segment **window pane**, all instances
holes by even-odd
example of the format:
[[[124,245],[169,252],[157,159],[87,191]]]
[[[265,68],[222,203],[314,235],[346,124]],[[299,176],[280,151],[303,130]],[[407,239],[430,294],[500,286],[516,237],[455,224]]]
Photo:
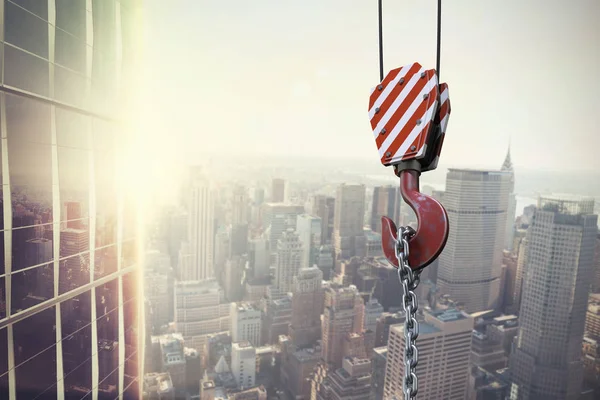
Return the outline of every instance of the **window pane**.
[[[5,318],[6,316],[6,306],[5,285],[5,278],[3,277],[1,278],[0,279],[0,320]],[[2,367],[0,364],[0,376]]]
[[[55,97],[58,101],[69,104],[72,104],[76,106],[83,106],[86,90],[86,77],[56,65],[55,68]]]
[[[54,271],[53,264],[46,264],[42,266],[11,274],[11,312],[14,314],[28,309],[53,297],[54,285]]]
[[[79,39],[72,35],[60,29],[56,29],[55,46],[55,63],[81,73],[85,73],[86,51],[86,45],[84,39]]]
[[[12,231],[12,271],[18,271],[29,267],[52,262],[53,258],[52,225],[50,224],[41,225],[18,228]]]
[[[27,91],[44,96],[49,96],[49,65],[48,61],[24,52],[9,45],[4,44],[4,84]]]
[[[110,274],[117,272],[118,267],[117,260],[117,250],[116,245],[111,245],[101,248],[97,248],[95,252],[95,278],[99,279]]]
[[[111,124],[98,120],[94,120],[93,130],[94,163],[96,207],[96,247],[101,247],[107,245],[116,243],[117,227],[117,195],[115,173],[115,157],[113,135],[111,128]]]
[[[50,131],[50,107],[44,104],[17,96],[6,95],[7,136],[12,199],[13,228],[48,223],[52,221],[52,185]]]
[[[33,315],[15,324],[13,332],[17,399],[33,399],[44,392],[44,398],[52,398],[56,396],[56,382],[55,311],[54,306]]]
[[[62,294],[86,284],[90,282],[89,269],[89,252],[82,252],[60,260],[59,265],[59,294]],[[61,231],[61,250],[66,249],[61,255],[70,253],[85,246],[90,242],[86,231],[72,229],[66,232]]]
[[[118,346],[118,280],[116,279],[101,286],[96,289],[96,295],[98,338],[99,384],[99,390],[101,397],[105,397],[113,399],[117,396],[119,355]]]
[[[61,310],[61,317],[63,345],[63,367],[65,376],[64,383],[66,397],[81,398],[92,388],[92,374],[91,317],[91,292],[85,292],[85,293],[65,301],[60,304]]]
[[[13,3],[15,3],[24,8],[39,16],[45,20],[49,19],[48,18],[48,0],[9,0]]]
[[[85,39],[85,26],[86,22],[85,18],[86,6],[86,2],[79,0],[55,0],[56,10],[56,26],[70,33],[76,37],[83,39]],[[110,0],[104,0],[108,2]]]
[[[57,142],[58,146],[81,149],[90,149],[88,125],[88,116],[57,107],[56,110],[56,126]]]
[[[27,51],[48,59],[48,51],[49,47],[48,36],[48,22],[43,20],[29,12],[9,2],[5,2],[5,41]]]
[[[5,399],[9,399],[8,390],[8,344],[7,329],[0,329],[0,398]]]
[[[63,228],[70,229],[85,230],[86,234],[89,230],[89,151],[87,150],[63,147],[58,147],[58,157],[60,200],[62,205],[61,220]]]
[[[137,352],[138,336],[139,333],[137,325],[138,321],[137,304],[138,299],[137,294],[137,273],[129,273],[123,277],[124,318],[125,332],[125,386],[136,380],[138,373],[138,367],[137,362],[138,356]],[[137,385],[135,382],[127,391],[137,395]]]
[[[0,231],[0,275],[3,275],[5,272],[5,251],[4,236],[5,232],[4,231]],[[0,200],[0,208],[2,207],[2,203]],[[0,214],[0,218],[2,217]]]

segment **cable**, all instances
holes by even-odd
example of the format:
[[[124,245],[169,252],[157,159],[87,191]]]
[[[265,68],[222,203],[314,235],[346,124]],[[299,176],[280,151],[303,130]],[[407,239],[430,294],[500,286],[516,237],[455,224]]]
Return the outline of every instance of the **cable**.
[[[382,82],[384,78],[383,55],[383,36],[382,13],[382,0],[378,0],[378,18],[379,40],[379,66],[380,78],[380,82]]]
[[[438,79],[438,84],[442,83],[441,82],[440,77],[440,65],[441,43],[441,0],[438,0],[437,11],[437,43],[436,64],[436,68]]]

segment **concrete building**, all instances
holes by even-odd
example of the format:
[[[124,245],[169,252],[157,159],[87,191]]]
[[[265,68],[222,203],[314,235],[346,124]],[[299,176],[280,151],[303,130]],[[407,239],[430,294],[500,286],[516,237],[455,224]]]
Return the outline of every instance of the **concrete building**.
[[[371,362],[372,366],[371,371],[371,393],[370,400],[379,400],[384,398],[385,377],[387,360],[388,350],[387,346],[373,348],[371,356]]]
[[[577,399],[581,395],[583,366],[581,360],[581,345],[584,333],[589,287],[593,275],[594,249],[597,232],[597,215],[593,214],[594,200],[565,196],[540,197],[528,233],[528,246],[527,271],[523,289],[519,319],[519,332],[516,347],[510,361],[511,374],[514,378],[511,390],[511,399],[520,400],[540,398],[549,399]]]
[[[373,232],[380,233],[382,232],[381,225],[381,217],[386,216],[395,221],[399,221],[400,215],[400,209],[402,200],[398,186],[387,185],[389,186],[376,186],[373,191],[373,196],[371,213],[370,218],[370,228]]]
[[[182,272],[185,280],[202,280],[214,277],[214,241],[215,231],[214,227],[215,209],[215,194],[211,184],[200,167],[192,167],[190,174],[190,189],[189,214],[190,219],[189,224],[189,235],[188,239],[190,243],[192,256],[191,271]]]
[[[232,354],[231,371],[233,374],[240,389],[252,388],[255,384],[256,364],[256,349],[248,342],[243,342],[239,343],[233,343],[232,348]]]
[[[293,229],[288,229],[277,242],[277,250],[275,260],[275,272],[274,287],[279,291],[279,296],[283,296],[287,293],[293,290],[294,279],[298,274],[303,263],[303,256],[304,252],[303,245],[298,236]]]
[[[324,291],[322,287],[323,273],[315,266],[308,268],[304,268],[300,270],[298,275],[294,279],[291,322],[289,329],[289,335],[293,344],[297,346],[303,346],[312,345],[321,338],[321,316],[324,306]]]
[[[458,169],[449,169],[446,181],[446,189],[441,201],[448,213],[450,229],[447,245],[439,257],[437,283],[442,293],[446,294],[469,313],[486,310],[499,307],[502,259],[502,253],[504,246],[509,194],[512,186],[512,176],[511,172]]]
[[[297,217],[296,232],[298,235],[303,247],[303,260],[302,267],[307,268],[311,267],[317,262],[317,252],[321,245],[321,236],[322,232],[321,225],[321,219],[307,214],[302,214]]]
[[[419,348],[419,363],[416,370],[419,381],[419,397],[427,399],[463,400],[467,393],[472,330],[474,323],[473,318],[463,312],[453,309],[424,313],[424,321],[420,323],[418,344]],[[384,392],[384,398],[403,398],[402,385],[404,374],[404,325],[393,325],[390,331]]]
[[[278,241],[282,236],[284,232],[291,228],[295,229],[297,216],[304,213],[304,206],[293,205],[282,203],[264,203],[262,206],[262,225],[267,237],[271,251],[276,251]]]
[[[363,218],[365,213],[365,185],[352,185],[342,184],[337,189],[336,193],[333,236],[332,240],[337,260],[348,259],[354,256],[364,256],[365,242]]]
[[[261,310],[248,303],[231,303],[231,335],[233,343],[244,342],[248,342],[257,347],[261,345],[261,334],[262,314]]]
[[[281,385],[290,398],[297,400],[309,400],[311,397],[311,384],[309,379],[312,375],[315,367],[321,359],[321,351],[320,342],[310,346],[306,346],[300,347],[293,344],[289,337],[281,336],[279,345],[282,350]]]
[[[215,280],[200,281],[176,282],[175,287],[175,323],[177,331],[183,335],[186,347],[202,350],[208,335],[229,330],[230,326],[230,304],[224,302],[224,296],[222,291]]]
[[[323,365],[319,365],[312,384],[312,400],[369,400],[371,393],[371,360],[365,359],[347,357],[343,359],[342,367],[334,370],[329,370]]]
[[[311,215],[321,218],[321,244],[323,245],[331,243],[333,231],[335,204],[335,198],[322,195],[313,195],[310,200],[310,211]]]

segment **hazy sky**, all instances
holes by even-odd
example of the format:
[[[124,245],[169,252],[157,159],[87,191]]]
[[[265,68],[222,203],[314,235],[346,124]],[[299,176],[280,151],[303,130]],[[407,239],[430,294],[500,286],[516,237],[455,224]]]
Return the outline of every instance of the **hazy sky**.
[[[232,159],[253,152],[327,157],[379,159],[367,113],[369,90],[378,83],[377,22],[377,0],[146,0],[145,34],[154,112],[149,115],[163,129],[162,138],[175,141],[191,157],[204,150]],[[439,169],[451,166],[500,167],[510,138],[515,166],[530,169],[600,170],[600,0],[447,0],[443,2],[443,23],[441,79],[449,84],[452,113]],[[384,0],[384,24],[385,70],[389,70],[416,61],[429,68],[435,68],[435,0]]]

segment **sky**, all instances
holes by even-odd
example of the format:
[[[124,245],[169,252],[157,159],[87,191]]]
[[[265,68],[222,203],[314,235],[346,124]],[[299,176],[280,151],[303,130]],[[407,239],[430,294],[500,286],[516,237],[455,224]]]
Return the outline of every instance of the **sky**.
[[[148,84],[153,94],[147,98],[148,117],[178,158],[194,161],[206,153],[235,160],[250,154],[372,160],[374,164],[380,162],[367,112],[370,89],[379,83],[377,9],[377,0],[212,0],[145,0],[144,34]],[[493,1],[449,0],[442,3],[441,80],[449,85],[452,110],[439,168],[457,167],[500,168],[510,142],[514,166],[530,170],[600,171],[600,2],[596,0],[513,0]],[[385,72],[416,61],[428,68],[435,68],[436,0],[383,0]]]

